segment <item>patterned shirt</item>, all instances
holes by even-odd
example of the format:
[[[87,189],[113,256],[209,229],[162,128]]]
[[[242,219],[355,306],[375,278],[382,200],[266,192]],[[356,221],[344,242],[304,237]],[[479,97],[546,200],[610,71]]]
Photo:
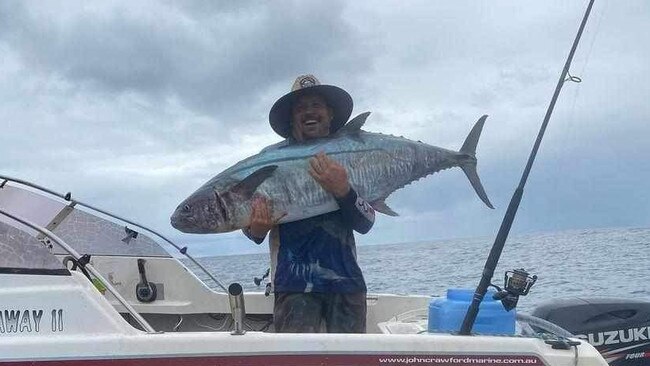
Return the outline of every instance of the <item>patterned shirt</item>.
[[[356,259],[356,249],[353,230],[363,234],[368,233],[374,222],[374,209],[351,188],[349,193],[341,199],[337,199],[340,209],[336,211],[297,221],[281,224],[271,230],[269,242],[271,254],[271,278],[275,292],[353,293],[366,291],[365,281]],[[248,231],[244,230],[245,234],[257,243],[261,243],[265,238],[253,238]]]

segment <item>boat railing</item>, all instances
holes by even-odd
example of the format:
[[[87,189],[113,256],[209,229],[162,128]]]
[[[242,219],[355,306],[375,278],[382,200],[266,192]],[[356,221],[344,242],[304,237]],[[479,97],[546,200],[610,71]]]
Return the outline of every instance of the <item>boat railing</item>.
[[[104,278],[101,273],[97,270],[89,263],[87,263],[83,267],[104,284],[106,290],[110,292],[138,323],[147,333],[157,333],[155,329],[131,306],[125,298],[121,296],[117,290],[113,286],[110,281]],[[76,260],[79,261],[82,256],[73,248],[60,238],[49,230],[26,219],[0,209],[0,214],[10,218],[38,232],[53,241],[57,244]]]
[[[66,201],[68,207],[73,208],[76,206],[80,206],[90,210],[134,226],[146,231],[152,234],[173,247],[186,257],[204,273],[225,292],[228,292],[226,287],[209,271],[199,262],[189,254],[187,246],[179,246],[163,235],[154,230],[133,221],[83,202],[73,198],[71,192],[64,194],[59,193],[42,186],[21,179],[0,175],[0,188],[4,187],[9,182],[17,183],[37,190]]]

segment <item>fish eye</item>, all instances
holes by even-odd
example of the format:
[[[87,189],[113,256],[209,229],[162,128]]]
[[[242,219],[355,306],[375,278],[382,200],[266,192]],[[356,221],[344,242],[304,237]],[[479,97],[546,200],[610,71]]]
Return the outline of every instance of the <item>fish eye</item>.
[[[183,206],[183,210],[186,211],[190,211],[191,207],[191,206],[187,204]]]

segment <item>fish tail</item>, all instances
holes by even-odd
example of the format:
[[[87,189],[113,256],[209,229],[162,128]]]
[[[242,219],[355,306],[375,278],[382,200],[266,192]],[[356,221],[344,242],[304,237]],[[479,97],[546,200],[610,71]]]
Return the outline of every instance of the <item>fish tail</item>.
[[[476,123],[466,138],[464,143],[459,151],[462,153],[468,154],[472,156],[475,156],[477,144],[481,134],[485,121],[488,116],[484,114]]]
[[[473,158],[465,162],[460,166],[470,182],[480,199],[490,208],[494,208],[486,194],[477,172],[476,167],[476,159],[475,157],[477,144],[484,124],[487,117],[487,115],[483,115],[476,123],[468,135],[459,152],[470,156]]]

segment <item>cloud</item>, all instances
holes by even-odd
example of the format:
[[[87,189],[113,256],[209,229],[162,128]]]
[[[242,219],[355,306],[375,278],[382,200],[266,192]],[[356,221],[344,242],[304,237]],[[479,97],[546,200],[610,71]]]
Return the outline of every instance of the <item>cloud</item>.
[[[0,118],[4,122],[0,142],[0,171],[65,192],[72,190],[76,197],[144,222],[187,241],[227,241],[228,250],[237,250],[239,233],[201,239],[179,235],[169,227],[168,216],[180,201],[219,171],[279,140],[268,127],[268,111],[277,98],[286,93],[297,74],[314,73],[325,83],[343,86],[354,97],[355,112],[373,111],[364,128],[370,131],[396,134],[445,148],[458,149],[478,117],[489,114],[477,151],[479,175],[497,211],[485,210],[459,169],[441,172],[397,191],[387,201],[402,217],[380,219],[370,235],[358,237],[361,244],[492,234],[497,228],[528,157],[587,2],[452,2],[411,1],[405,4],[369,1],[282,1],[273,3],[212,1],[146,1],[0,2]],[[643,157],[649,154],[648,56],[645,35],[649,33],[648,2],[638,1],[615,6],[606,2],[597,2],[570,71],[584,82],[564,84],[531,176],[513,230],[552,230],[571,227],[649,225],[650,195],[640,182],[650,179]]]
[[[340,18],[343,2],[311,3],[309,7],[300,2],[286,2],[253,5],[246,2],[236,5],[219,2],[214,3],[138,2],[85,3],[42,6],[30,3],[12,7],[13,21],[8,24],[5,38],[20,55],[25,63],[44,72],[57,74],[72,83],[108,93],[137,93],[148,99],[164,100],[171,98],[190,109],[218,119],[225,125],[235,124],[234,116],[240,116],[265,93],[280,83],[286,89],[289,79],[295,76],[296,70],[319,70],[324,65],[345,66],[350,74],[366,69],[369,58],[364,47],[352,46],[356,36],[350,26]]]

